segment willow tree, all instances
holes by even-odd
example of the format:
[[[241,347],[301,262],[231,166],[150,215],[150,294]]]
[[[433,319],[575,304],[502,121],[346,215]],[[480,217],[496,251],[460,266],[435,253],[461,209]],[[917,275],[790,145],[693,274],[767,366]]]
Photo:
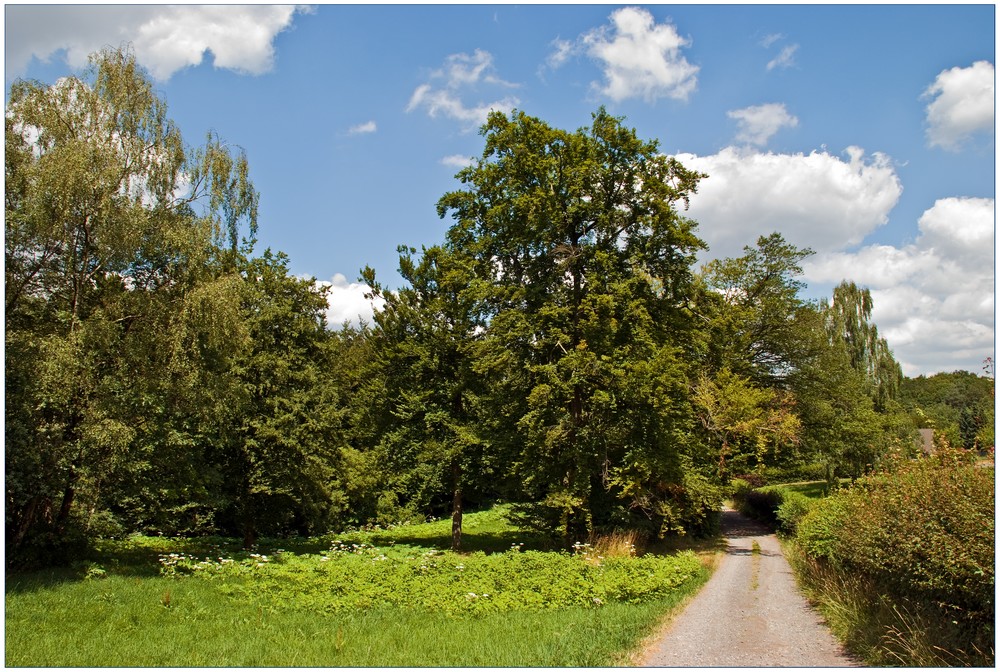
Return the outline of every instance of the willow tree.
[[[682,481],[682,457],[691,416],[685,393],[691,316],[686,307],[692,291],[694,253],[705,245],[694,233],[696,224],[680,214],[702,176],[658,152],[656,141],[645,141],[602,109],[593,115],[591,127],[568,133],[522,113],[492,113],[482,130],[486,144],[479,161],[457,174],[465,187],[441,197],[438,212],[455,220],[447,235],[447,248],[472,259],[472,277],[465,292],[474,299],[487,328],[476,366],[491,383],[495,439],[516,455],[512,467],[529,498],[542,503],[549,527],[561,530],[567,542],[586,535],[596,523],[607,522],[612,511],[665,496],[666,485]]]
[[[90,501],[108,475],[142,463],[128,453],[146,431],[157,404],[190,402],[194,414],[201,400],[183,390],[189,355],[226,352],[231,324],[222,320],[234,301],[226,275],[234,270],[231,254],[252,243],[256,226],[257,194],[249,180],[246,160],[213,137],[201,149],[189,149],[130,50],[106,50],[94,56],[84,76],[63,78],[53,85],[19,80],[12,85],[5,114],[5,230],[7,539],[17,548],[36,529],[62,536],[84,490]]]
[[[833,290],[832,301],[826,306],[827,327],[831,339],[842,341],[847,350],[851,366],[862,375],[868,393],[877,411],[882,412],[897,398],[903,377],[901,367],[895,360],[886,340],[880,336],[876,324],[871,320],[874,303],[869,289],[858,287],[854,282],[844,281]]]

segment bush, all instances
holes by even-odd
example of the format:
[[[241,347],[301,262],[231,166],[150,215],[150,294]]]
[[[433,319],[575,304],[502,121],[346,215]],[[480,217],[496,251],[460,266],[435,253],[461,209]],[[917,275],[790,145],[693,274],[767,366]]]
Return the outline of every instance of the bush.
[[[837,492],[817,505],[798,522],[797,542],[809,556],[823,560],[843,573],[860,573],[897,598],[897,604],[906,601],[935,609],[941,620],[976,634],[977,648],[991,651],[995,605],[994,531],[995,525],[994,470],[969,464],[961,452],[945,451],[933,458],[891,464],[891,470],[864,477],[851,488]]]
[[[682,486],[676,486],[670,489],[669,494],[662,503],[660,509],[662,522],[658,536],[662,537],[669,533],[699,537],[709,537],[719,532],[721,520],[720,509],[722,498],[722,488],[705,477],[695,473],[687,473],[684,477]]]
[[[780,497],[780,503],[774,513],[780,530],[789,534],[794,534],[801,519],[811,510],[818,500],[812,499],[800,493],[782,490],[778,490]]]

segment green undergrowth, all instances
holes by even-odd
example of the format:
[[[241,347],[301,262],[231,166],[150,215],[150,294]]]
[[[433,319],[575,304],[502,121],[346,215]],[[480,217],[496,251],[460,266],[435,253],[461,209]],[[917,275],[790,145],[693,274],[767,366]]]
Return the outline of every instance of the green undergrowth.
[[[604,557],[587,545],[572,552],[535,550],[511,537],[499,513],[484,512],[480,540],[494,552],[455,553],[435,548],[445,526],[438,523],[357,532],[333,538],[270,541],[251,551],[239,550],[234,540],[138,538],[108,543],[90,559],[70,569],[7,576],[6,591],[6,665],[11,666],[502,666],[600,666],[621,663],[670,609],[701,587],[709,573],[695,553]],[[475,535],[477,516],[471,514],[468,527]]]
[[[942,666],[967,665],[992,667],[995,662],[995,469],[975,465],[963,451],[942,451],[933,458],[898,461],[821,501],[799,521],[794,543],[797,572],[838,635],[870,665]]]

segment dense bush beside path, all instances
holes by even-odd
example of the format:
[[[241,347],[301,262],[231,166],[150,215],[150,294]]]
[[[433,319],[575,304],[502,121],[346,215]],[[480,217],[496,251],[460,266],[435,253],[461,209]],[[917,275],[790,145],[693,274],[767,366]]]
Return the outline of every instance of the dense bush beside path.
[[[978,465],[966,451],[944,450],[932,458],[890,461],[887,467],[820,501],[799,521],[795,542],[801,554],[797,565],[833,626],[869,664],[940,665],[994,665],[995,580],[995,472],[992,465]]]

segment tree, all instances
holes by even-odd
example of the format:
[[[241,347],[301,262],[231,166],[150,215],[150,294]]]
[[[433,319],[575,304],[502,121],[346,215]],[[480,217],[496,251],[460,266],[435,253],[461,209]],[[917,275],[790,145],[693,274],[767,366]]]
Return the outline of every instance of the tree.
[[[201,310],[211,303],[223,308],[231,303],[221,295],[233,285],[225,278],[227,260],[240,244],[251,245],[256,228],[257,194],[249,180],[246,159],[212,138],[202,150],[188,150],[130,50],[106,50],[94,56],[85,78],[68,77],[51,86],[19,80],[12,85],[5,117],[5,283],[7,379],[20,384],[6,396],[7,538],[16,550],[31,534],[47,530],[57,540],[64,537],[82,491],[90,503],[109,473],[120,473],[146,426],[143,404],[155,403],[151,397],[136,398],[124,384],[135,376],[116,376],[128,369],[145,375],[143,394],[159,386],[156,404],[169,406],[175,387],[155,384],[194,364],[184,357],[193,353],[225,357],[227,325],[220,322],[226,311]],[[186,325],[186,343],[167,327]]]
[[[594,114],[591,126],[570,134],[522,113],[492,113],[482,131],[487,141],[481,159],[457,175],[467,188],[445,194],[438,203],[439,214],[455,219],[447,235],[447,247],[474,261],[466,293],[474,299],[487,330],[477,366],[491,382],[491,417],[504,419],[495,436],[517,455],[513,467],[527,495],[550,512],[549,527],[559,529],[568,543],[587,534],[594,525],[594,513],[606,520],[614,501],[624,495],[615,485],[634,464],[656,465],[656,472],[642,476],[648,481],[679,480],[678,460],[692,416],[682,391],[693,319],[686,305],[693,292],[690,265],[703,244],[694,234],[695,224],[674,209],[695,192],[700,175],[658,152],[656,142],[643,141],[602,109]],[[650,400],[637,394],[652,389],[668,398]],[[657,360],[669,365],[657,373],[646,365]],[[663,462],[674,464],[675,474],[662,473]]]
[[[222,490],[227,503],[221,512],[225,529],[238,530],[249,548],[261,532],[272,534],[294,532],[306,534],[326,529],[336,512],[332,487],[344,430],[342,391],[325,378],[332,367],[333,345],[325,324],[326,294],[313,280],[289,276],[287,256],[267,250],[261,257],[242,262],[241,314],[247,333],[246,347],[234,355],[231,370],[236,385],[229,398],[231,407],[214,429],[220,455],[218,470],[226,475]]]
[[[702,271],[702,280],[708,291],[702,300],[707,304],[703,311],[708,335],[709,366],[716,370],[727,369],[764,387],[781,386],[788,375],[812,354],[808,349],[811,340],[802,337],[803,325],[810,307],[799,295],[805,284],[796,278],[803,272],[799,263],[813,253],[808,249],[799,249],[787,243],[779,233],[758,237],[756,247],[746,246],[742,257],[710,261]]]
[[[845,281],[833,289],[832,303],[823,306],[826,310],[828,329],[832,338],[842,340],[847,348],[851,366],[862,374],[869,395],[872,399],[877,412],[884,412],[897,397],[903,379],[901,368],[894,358],[886,340],[879,336],[877,326],[870,320],[874,304],[868,288],[860,288],[853,282]]]
[[[483,327],[467,294],[463,293],[470,279],[467,261],[439,246],[424,249],[418,262],[412,259],[416,249],[400,247],[400,273],[410,286],[391,293],[377,283],[373,269],[365,268],[364,280],[372,289],[372,295],[384,299],[385,307],[375,315],[374,353],[384,425],[380,447],[385,465],[409,496],[427,505],[442,491],[450,492],[453,550],[461,549],[463,504],[470,491],[483,488],[496,466],[488,454],[489,441],[480,433],[478,401],[482,385],[472,366]]]
[[[773,389],[756,387],[750,380],[723,368],[713,379],[704,374],[695,388],[693,400],[705,429],[721,443],[718,453],[718,476],[725,482],[735,468],[737,473],[745,473],[753,469],[764,469],[769,453],[775,458],[783,448],[799,443],[802,423],[794,411],[795,401],[790,393]]]

